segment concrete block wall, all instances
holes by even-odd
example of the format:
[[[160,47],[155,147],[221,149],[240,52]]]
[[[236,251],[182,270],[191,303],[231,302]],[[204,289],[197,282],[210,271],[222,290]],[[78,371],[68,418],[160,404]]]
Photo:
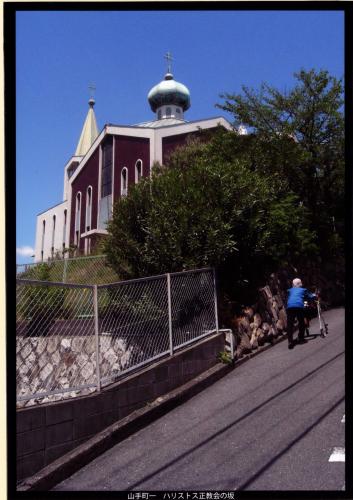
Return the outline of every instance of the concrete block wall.
[[[103,390],[99,393],[68,400],[32,407],[17,410],[17,480],[20,481],[27,477],[32,475],[61,456],[83,443],[95,434],[149,402],[185,383],[217,363],[217,354],[224,349],[224,333],[218,333],[152,365],[137,373],[133,374]]]

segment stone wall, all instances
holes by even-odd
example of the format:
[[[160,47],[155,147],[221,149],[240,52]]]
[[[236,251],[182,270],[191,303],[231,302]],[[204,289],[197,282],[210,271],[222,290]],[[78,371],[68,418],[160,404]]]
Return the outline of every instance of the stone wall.
[[[222,319],[222,326],[227,327],[232,329],[235,338],[236,352],[236,357],[240,358],[245,354],[249,353],[266,343],[271,343],[277,337],[282,335],[286,332],[287,324],[287,320],[285,307],[286,303],[286,292],[280,279],[277,275],[273,274],[268,284],[258,290],[258,298],[255,304],[248,306],[242,306],[239,313],[239,307],[234,307],[231,302],[221,305],[220,315]],[[238,313],[233,313],[236,308]]]
[[[185,383],[216,364],[218,353],[224,349],[225,342],[224,333],[218,333],[176,353],[102,390],[101,392],[57,402],[18,409],[16,421],[17,427],[16,437],[17,445],[17,477],[19,481],[35,473],[61,456],[78,446],[103,429],[151,401]]]
[[[50,391],[67,391],[59,394],[53,394],[16,402],[18,408],[39,404],[57,401],[80,395],[88,394],[95,390],[95,387],[72,390],[67,389],[88,385],[97,385],[96,362],[96,341],[93,335],[82,335],[67,337],[53,334],[47,337],[33,337],[18,336],[16,344],[17,397]],[[138,355],[139,347],[135,345],[127,345],[125,340],[107,334],[99,338],[100,366],[101,378],[119,373],[128,367],[132,357]]]

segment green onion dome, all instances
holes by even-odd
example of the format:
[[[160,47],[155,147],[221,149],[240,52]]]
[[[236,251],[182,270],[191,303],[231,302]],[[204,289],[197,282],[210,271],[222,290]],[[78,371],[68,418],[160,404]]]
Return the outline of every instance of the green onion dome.
[[[185,112],[190,106],[190,93],[186,86],[174,80],[172,74],[168,72],[165,76],[165,79],[153,87],[148,94],[148,100],[152,110],[154,112],[160,107],[164,105],[173,105],[180,106]]]

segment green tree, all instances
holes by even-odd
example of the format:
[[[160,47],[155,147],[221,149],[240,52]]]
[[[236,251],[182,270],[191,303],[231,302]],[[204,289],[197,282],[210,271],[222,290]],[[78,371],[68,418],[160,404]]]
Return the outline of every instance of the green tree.
[[[222,94],[225,103],[216,105],[233,115],[235,126],[246,125],[251,136],[243,142],[243,153],[250,157],[254,168],[278,174],[287,181],[289,188],[297,194],[301,202],[309,210],[311,221],[311,230],[317,234],[322,254],[328,256],[334,251],[342,249],[344,221],[344,143],[343,91],[342,81],[330,76],[327,71],[301,71],[294,74],[297,84],[290,90],[284,92],[264,83],[258,91],[243,86],[241,94]]]
[[[176,271],[210,265],[219,267],[224,283],[229,282],[234,288],[240,283],[253,282],[260,269],[261,279],[265,270],[297,256],[301,251],[316,252],[314,236],[308,229],[307,210],[299,204],[298,197],[289,191],[287,185],[280,176],[254,170],[246,158],[237,158],[233,148],[240,138],[233,132],[228,132],[220,129],[206,141],[192,141],[185,147],[179,149],[170,157],[168,167],[154,166],[152,179],[145,179],[131,189],[128,196],[119,200],[114,207],[113,217],[108,226],[108,237],[105,244],[105,251],[112,266],[120,276],[127,278]]]

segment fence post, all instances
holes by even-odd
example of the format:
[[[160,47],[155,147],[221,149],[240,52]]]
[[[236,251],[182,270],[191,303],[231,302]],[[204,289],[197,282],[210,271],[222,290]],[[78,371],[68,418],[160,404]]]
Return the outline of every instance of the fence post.
[[[67,269],[68,258],[65,258],[64,256],[64,260],[63,275],[63,283],[66,283]]]
[[[219,328],[218,319],[218,314],[217,299],[217,295],[216,276],[216,272],[214,267],[213,270],[213,277],[214,293],[214,297],[215,315],[216,330],[218,333]]]
[[[93,285],[93,296],[94,314],[94,318],[95,340],[96,362],[97,389],[99,392],[101,389],[100,368],[99,363],[99,334],[98,311],[98,300],[97,285]]]
[[[171,296],[171,286],[170,273],[167,273],[167,283],[168,303],[168,309],[169,329],[169,333],[170,351],[170,355],[173,355],[173,348],[172,327],[172,317]]]

